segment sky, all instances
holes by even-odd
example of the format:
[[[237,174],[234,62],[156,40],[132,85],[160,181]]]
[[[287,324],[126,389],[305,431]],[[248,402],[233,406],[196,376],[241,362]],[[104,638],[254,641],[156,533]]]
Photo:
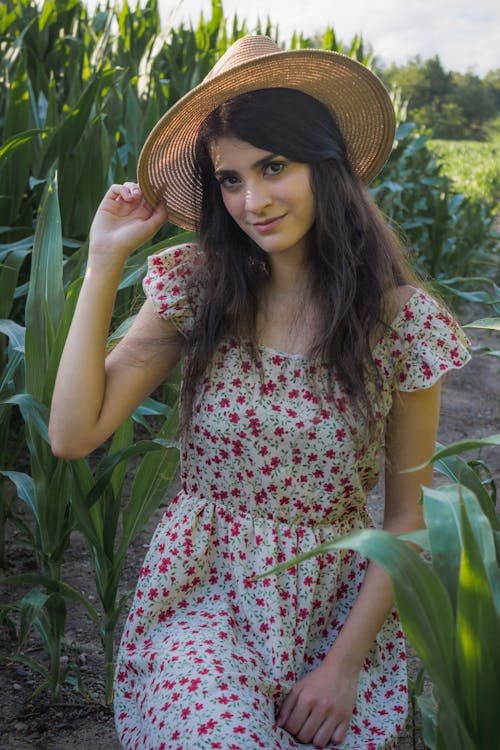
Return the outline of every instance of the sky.
[[[236,12],[240,19],[246,19],[250,32],[258,17],[264,22],[269,16],[273,24],[278,26],[280,41],[287,42],[295,29],[307,35],[324,30],[327,25],[333,26],[337,37],[348,44],[356,33],[361,32],[365,41],[371,44],[377,57],[388,65],[392,62],[403,64],[418,54],[425,60],[438,54],[445,69],[464,73],[470,71],[482,76],[490,70],[500,69],[500,2],[496,0],[376,0],[274,0],[222,0],[225,16],[232,19]],[[211,0],[158,0],[164,28],[191,20],[196,27],[201,12],[210,17]]]

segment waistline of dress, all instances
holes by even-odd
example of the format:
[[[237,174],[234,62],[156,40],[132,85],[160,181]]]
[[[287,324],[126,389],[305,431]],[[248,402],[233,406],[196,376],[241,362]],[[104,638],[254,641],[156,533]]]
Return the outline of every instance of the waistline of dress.
[[[197,513],[208,507],[213,507],[215,513],[219,519],[229,524],[238,521],[242,521],[254,523],[267,523],[273,526],[299,530],[304,529],[310,529],[321,530],[322,535],[332,538],[338,538],[352,531],[374,527],[373,520],[365,507],[347,511],[340,518],[327,521],[310,518],[293,519],[268,512],[259,513],[257,508],[249,509],[238,508],[225,500],[210,498],[202,494],[194,495],[181,489],[174,498],[170,507],[174,509],[178,508],[180,512],[188,510]]]

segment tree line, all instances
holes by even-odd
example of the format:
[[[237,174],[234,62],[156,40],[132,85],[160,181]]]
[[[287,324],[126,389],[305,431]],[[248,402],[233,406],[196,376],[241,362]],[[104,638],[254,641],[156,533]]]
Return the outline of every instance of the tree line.
[[[408,117],[418,125],[431,129],[434,138],[459,140],[463,139],[486,140],[500,133],[500,68],[489,72],[482,78],[472,72],[462,73],[445,70],[438,55],[425,61],[418,55],[403,66],[394,64],[387,68],[382,68],[375,59],[376,70],[389,89],[399,89],[408,107]]]

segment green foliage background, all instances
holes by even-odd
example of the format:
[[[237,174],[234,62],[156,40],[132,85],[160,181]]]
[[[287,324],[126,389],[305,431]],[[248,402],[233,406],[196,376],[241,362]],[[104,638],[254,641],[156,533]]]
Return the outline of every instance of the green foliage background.
[[[280,41],[270,21],[250,30],[243,19],[225,19],[221,2],[213,1],[210,18],[201,18],[197,28],[181,26],[163,35],[156,0],[134,7],[106,2],[90,15],[81,0],[46,0],[40,7],[32,0],[8,0],[0,6],[0,556],[8,571],[5,531],[13,527],[32,551],[33,571],[10,580],[22,593],[2,610],[2,617],[16,635],[17,645],[10,657],[40,674],[39,690],[48,689],[57,700],[65,681],[83,687],[77,664],[63,658],[67,608],[78,603],[91,617],[104,651],[107,701],[111,698],[116,622],[128,598],[118,588],[127,550],[163,497],[177,465],[176,408],[179,372],[174,373],[157,396],[146,401],[98,454],[86,460],[67,462],[53,458],[47,438],[47,421],[55,373],[85,270],[88,230],[98,202],[109,184],[135,178],[138,152],[156,120],[180,97],[201,80],[230,43],[249,31],[266,33]],[[458,93],[469,89],[467,82],[444,72],[436,62],[409,66],[405,80],[391,70],[385,79],[398,87],[392,91],[399,123],[393,156],[371,190],[378,204],[405,239],[417,269],[445,295],[453,294],[481,304],[487,318],[500,314],[498,240],[493,231],[500,182],[493,110],[498,103],[498,78],[494,72],[482,82],[469,81],[477,101],[485,99],[480,122],[468,120],[470,132],[491,141],[467,147],[464,164],[478,163],[474,171],[450,167],[458,148],[450,143],[430,141],[436,117],[426,112],[426,96],[414,100],[414,119],[408,117],[409,79],[414,78],[413,92],[424,87],[425,71],[433,74],[443,88],[442,110],[454,122]],[[128,261],[118,294],[111,342],[127,329],[141,296],[140,283],[148,254],[188,236],[167,224],[152,243],[142,248]],[[98,605],[64,581],[63,565],[75,529],[83,533],[94,568]],[[312,40],[296,32],[285,47],[319,46],[349,54],[368,66],[374,64],[372,52],[360,36],[343,46],[331,27]],[[46,660],[35,661],[24,647],[35,631],[46,649]],[[28,507],[32,520],[24,525],[17,511],[20,501]]]
[[[486,140],[492,129],[498,133],[498,119],[500,115],[500,69],[490,71],[482,78],[470,72],[462,73],[443,70],[439,56],[424,61],[419,56],[402,66],[393,65],[386,69],[379,70],[380,75],[389,87],[399,88],[408,103],[409,116],[420,126],[432,128],[433,136],[440,139],[471,139]]]

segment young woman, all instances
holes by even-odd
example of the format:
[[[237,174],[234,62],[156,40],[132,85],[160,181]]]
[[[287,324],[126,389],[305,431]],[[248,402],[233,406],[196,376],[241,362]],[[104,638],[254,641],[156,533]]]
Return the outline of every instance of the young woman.
[[[438,424],[440,376],[467,361],[466,340],[454,320],[428,294],[418,288],[406,268],[400,247],[368,196],[365,184],[377,174],[390,153],[395,120],[389,97],[377,79],[361,65],[334,53],[309,50],[282,52],[266,37],[246,37],[231,47],[204,82],[169,111],[151,134],[141,155],[138,182],[110,187],[91,227],[87,274],[61,362],[53,399],[50,433],[54,453],[69,459],[84,455],[103,442],[183,357],[181,420],[182,488],[159,523],[141,572],[118,656],[115,705],[118,734],[124,748],[241,750],[328,747],[370,750],[394,747],[406,715],[405,646],[386,573],[350,551],[317,556],[277,576],[255,577],[286,560],[355,529],[372,525],[365,506],[368,492],[377,483],[380,457],[385,456],[385,529],[400,534],[423,526],[419,487],[431,481],[430,469],[405,474],[402,470],[422,464],[432,454]],[[144,284],[147,298],[129,333],[106,358],[106,341],[117,287],[127,256],[154,235],[165,220],[199,230],[199,244],[173,247],[151,258]]]

